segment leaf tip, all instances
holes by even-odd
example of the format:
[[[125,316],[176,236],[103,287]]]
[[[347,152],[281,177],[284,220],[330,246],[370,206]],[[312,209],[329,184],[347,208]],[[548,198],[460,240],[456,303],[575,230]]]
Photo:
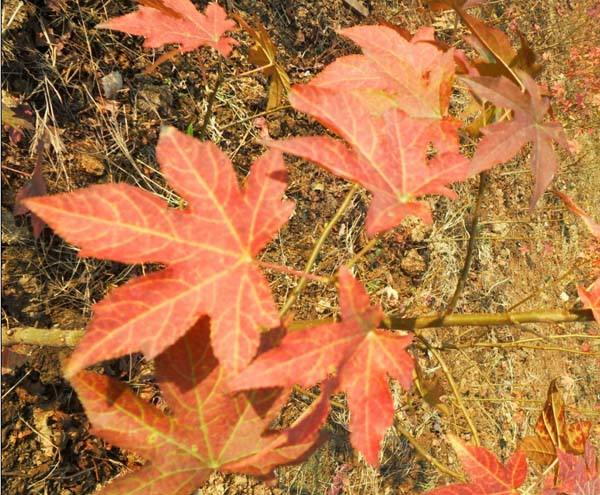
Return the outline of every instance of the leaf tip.
[[[44,203],[44,196],[39,197],[31,197],[20,199],[17,206],[22,206],[18,214],[23,214],[29,212],[31,212],[40,217],[42,217],[41,209]]]
[[[178,131],[177,130],[174,126],[164,125],[160,126],[160,131],[159,138],[166,137],[174,134]]]
[[[29,210],[32,210],[31,206],[35,206],[36,203],[35,198],[24,198],[19,201],[19,203]]]
[[[111,29],[110,25],[110,21],[106,21],[98,24],[93,28],[95,29]]]
[[[78,359],[74,359],[75,355],[72,355],[71,358],[66,361],[62,368],[63,374],[64,377],[71,382],[82,372],[86,365],[81,365]]]

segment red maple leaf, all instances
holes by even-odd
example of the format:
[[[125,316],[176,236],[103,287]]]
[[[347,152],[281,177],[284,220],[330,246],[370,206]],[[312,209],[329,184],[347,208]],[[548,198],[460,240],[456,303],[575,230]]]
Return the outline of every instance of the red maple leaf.
[[[323,88],[311,85],[296,85],[290,93],[290,101],[295,108],[309,114],[343,138],[352,148],[333,138],[322,136],[297,137],[278,141],[268,141],[269,146],[314,161],[335,175],[360,183],[372,193],[373,197],[366,221],[367,234],[372,235],[397,226],[407,215],[415,215],[431,223],[431,210],[426,203],[417,201],[417,197],[427,194],[441,194],[451,197],[456,195],[445,185],[465,178],[469,162],[458,152],[457,123],[450,121],[440,121],[438,129],[448,129],[448,132],[433,133],[429,120],[413,118],[401,110],[393,108],[375,116],[361,97],[351,92]],[[428,159],[429,146],[433,142],[437,149],[437,155]]]
[[[436,40],[433,28],[425,27],[418,30],[410,40],[406,40],[398,31],[388,26],[376,25],[372,26],[357,26],[341,30],[341,34],[351,39],[363,49],[363,55],[351,55],[338,58],[311,80],[310,85],[340,91],[352,91],[374,112],[378,113],[391,108],[402,109],[410,118],[421,119],[428,124],[429,136],[440,152],[458,151],[457,129],[460,125],[448,116],[448,108],[455,75],[455,49],[444,50]]]
[[[351,39],[363,49],[363,55],[351,55],[338,58],[310,81],[310,85],[342,91],[361,91],[360,95],[367,99],[371,96],[376,98],[376,92],[369,95],[368,90],[378,90],[386,92],[387,108],[398,107],[414,118],[441,119],[448,115],[448,107],[455,73],[454,50],[443,51],[436,43],[433,28],[425,27],[417,31],[409,42],[399,33],[390,27],[374,25],[372,26],[357,26],[341,30],[341,34]]]
[[[527,475],[527,463],[525,455],[520,451],[515,452],[504,466],[491,452],[484,448],[466,444],[456,437],[450,435],[450,440],[464,469],[468,475],[471,482],[467,484],[454,484],[428,491],[426,495],[518,495],[517,488],[523,484]]]
[[[600,277],[592,285],[587,288],[580,286],[577,287],[579,296],[586,307],[592,309],[596,321],[600,323]],[[600,240],[600,225],[588,214],[583,210],[566,194],[559,192],[555,192],[565,204],[568,209],[580,217],[583,221],[588,229],[596,239]]]
[[[422,28],[408,41],[396,29],[386,26],[357,26],[339,31],[361,46],[364,54],[341,57],[329,65],[306,86],[295,86],[290,95],[290,102],[295,108],[312,116],[346,140],[353,150],[327,137],[302,137],[271,143],[274,147],[316,162],[334,174],[360,183],[374,194],[366,223],[367,233],[371,235],[395,227],[408,215],[414,215],[431,222],[431,211],[427,205],[415,199],[421,195],[436,193],[453,197],[453,192],[444,186],[450,183],[464,179],[467,171],[467,160],[459,154],[458,130],[460,123],[448,116],[448,106],[455,74],[455,50],[443,50],[436,41],[433,28]],[[437,155],[429,159],[431,143]]]
[[[584,455],[576,455],[558,450],[558,483],[555,483],[555,475],[552,473],[546,480],[543,495],[600,495],[600,478],[598,470],[598,460],[595,450],[589,440],[586,445]]]
[[[346,391],[350,413],[351,442],[355,448],[362,452],[368,462],[374,465],[378,464],[380,443],[387,429],[392,425],[394,408],[388,384],[388,376],[398,380],[405,389],[410,389],[414,362],[405,349],[412,342],[412,336],[401,336],[388,331],[376,329],[383,316],[380,306],[370,306],[368,295],[363,287],[346,268],[341,267],[339,274],[339,293],[342,322],[326,324],[288,334],[282,341],[280,346],[261,355],[245,370],[232,381],[232,389],[239,390],[264,387],[300,385],[306,387],[325,379],[329,373],[336,373],[339,381],[339,389]]]
[[[543,123],[549,109],[549,101],[541,95],[539,87],[527,73],[518,71],[528,93],[523,93],[517,86],[504,77],[465,77],[464,80],[476,95],[499,106],[513,111],[514,117],[511,121],[498,122],[480,129],[484,135],[471,162],[471,173],[475,174],[511,159],[529,142],[533,144],[530,161],[535,180],[535,184],[531,200],[531,208],[535,205],[552,180],[557,169],[557,158],[552,145],[555,141],[564,148],[568,150],[567,138],[561,125],[557,122]]]
[[[201,46],[210,46],[226,57],[237,43],[233,38],[223,36],[226,32],[235,29],[235,22],[227,18],[226,11],[215,2],[210,3],[203,13],[199,12],[190,0],[139,0],[141,5],[137,11],[107,21],[96,26],[97,28],[116,30],[135,35],[140,35],[145,38],[144,47],[151,48],[158,48],[166,44],[173,43],[179,44],[180,51],[185,52],[191,51]]]
[[[127,385],[106,376],[84,371],[77,374],[71,379],[96,434],[113,444],[136,453],[150,462],[139,470],[116,479],[101,491],[102,495],[130,493],[188,495],[202,484],[214,469],[267,476],[275,466],[299,461],[312,452],[321,437],[319,429],[327,418],[329,395],[333,386],[331,381],[324,383],[322,395],[290,428],[280,431],[266,431],[286,397],[279,388],[228,396],[226,370],[217,363],[210,346],[208,318],[201,318],[193,328],[155,359],[157,381],[171,414],[167,414],[136,396]]]
[[[70,193],[26,200],[25,204],[69,242],[81,247],[80,256],[90,256],[127,263],[161,263],[167,265],[166,269],[137,278],[114,290],[101,302],[94,306],[94,314],[87,331],[67,366],[66,373],[72,374],[93,363],[140,350],[149,358],[153,358],[182,335],[203,313],[211,316],[213,348],[221,363],[232,371],[242,370],[254,356],[258,348],[260,327],[273,327],[279,325],[279,317],[267,282],[255,264],[254,257],[289,218],[293,209],[293,202],[280,199],[286,188],[286,175],[282,155],[277,152],[269,152],[254,163],[244,189],[240,189],[231,161],[212,143],[199,141],[172,128],[163,128],[157,148],[157,157],[163,173],[171,185],[188,203],[184,209],[169,208],[165,201],[146,191],[126,184],[97,185]]]

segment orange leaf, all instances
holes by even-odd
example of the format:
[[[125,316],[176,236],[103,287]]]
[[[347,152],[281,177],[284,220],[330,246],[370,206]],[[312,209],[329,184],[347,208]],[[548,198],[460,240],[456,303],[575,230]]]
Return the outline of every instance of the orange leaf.
[[[558,450],[576,454],[583,454],[586,441],[592,424],[588,422],[566,423],[564,401],[557,387],[556,378],[550,384],[546,402],[535,427],[536,435],[524,438],[520,447],[529,458],[543,465],[549,465],[555,460]]]
[[[386,26],[356,26],[339,31],[341,34],[349,38],[362,48],[363,55],[351,55],[337,58],[310,82],[311,85],[330,89],[356,92],[368,103],[378,103],[373,105],[375,111],[398,107],[413,118],[428,119],[432,125],[448,116],[449,103],[455,71],[454,50],[442,50],[435,38],[433,28],[421,28],[407,41],[397,30]],[[388,96],[381,102],[380,92],[385,92]]]
[[[592,235],[600,240],[600,223],[596,222],[592,217],[583,210],[567,195],[561,192],[555,191],[555,194],[559,196],[567,208],[581,218]]]
[[[527,462],[524,454],[520,451],[515,452],[505,465],[501,464],[493,454],[484,448],[465,444],[455,436],[450,435],[450,440],[464,469],[470,478],[470,484],[455,484],[429,491],[426,495],[518,495],[517,488],[524,483],[527,473]]]
[[[429,223],[432,219],[429,206],[417,198],[427,194],[441,194],[452,198],[456,196],[446,185],[450,183],[464,180],[469,164],[468,160],[458,152],[459,147],[456,122],[449,120],[437,121],[434,126],[429,119],[412,118],[404,112],[394,108],[387,110],[380,116],[372,114],[369,106],[357,94],[309,85],[295,85],[290,94],[290,100],[294,108],[312,115],[323,124],[341,136],[352,147],[327,136],[299,137],[278,141],[268,141],[268,146],[314,161],[334,174],[359,183],[374,194],[366,219],[366,230],[370,236],[397,226],[407,215],[414,215]],[[429,159],[430,143],[435,146],[437,154]]]
[[[549,102],[542,97],[538,86],[528,74],[519,72],[528,93],[522,93],[518,87],[504,77],[465,77],[464,80],[474,93],[500,107],[508,108],[514,112],[514,120],[494,123],[482,129],[483,137],[471,162],[471,173],[475,174],[511,159],[529,142],[533,143],[530,163],[535,179],[534,189],[531,200],[531,208],[535,205],[552,180],[558,167],[556,155],[553,148],[554,141],[568,150],[568,143],[562,126],[556,122],[543,122],[549,110]]]
[[[536,55],[530,47],[525,37],[519,32],[521,47],[517,53],[513,47],[506,33],[487,24],[480,19],[466,12],[467,9],[481,3],[480,1],[446,0],[439,2],[432,2],[438,5],[430,5],[435,10],[454,9],[458,15],[468,27],[473,35],[467,37],[467,41],[480,54],[481,58],[475,64],[481,76],[499,76],[503,75],[511,79],[515,82],[519,82],[519,78],[514,69],[522,69],[532,76],[536,76],[542,68],[536,63]]]
[[[483,4],[488,0],[425,0],[428,7],[435,11],[438,11],[461,8],[465,10]]]
[[[280,199],[286,189],[286,173],[281,154],[272,150],[254,163],[244,188],[240,188],[230,160],[212,143],[199,141],[172,128],[164,127],[157,148],[157,158],[169,183],[187,202],[187,207],[181,210],[168,207],[165,201],[146,191],[126,184],[97,185],[71,193],[25,200],[25,204],[65,239],[81,248],[80,256],[91,256],[127,263],[160,263],[168,266],[164,269],[135,279],[114,290],[102,301],[94,306],[94,314],[87,331],[71,358],[66,370],[69,375],[96,362],[141,350],[149,358],[153,358],[180,337],[203,313],[211,316],[213,348],[221,363],[231,371],[242,370],[255,355],[259,344],[261,327],[270,328],[279,325],[279,318],[268,283],[253,260],[291,215],[294,203]]]
[[[434,407],[442,413],[447,415],[450,413],[448,407],[441,401],[441,397],[446,394],[442,384],[438,376],[426,377],[418,363],[415,363],[415,369],[416,375],[415,384],[418,391],[424,401],[432,407]]]
[[[32,198],[45,195],[47,194],[47,188],[45,179],[43,175],[44,138],[40,137],[38,141],[36,152],[36,163],[30,180],[18,190],[15,199],[15,206],[13,211],[15,216],[24,215],[31,212],[31,222],[34,238],[39,238],[46,224],[41,218],[31,211],[23,202],[28,198]]]
[[[203,13],[199,12],[190,0],[143,0],[138,10],[120,17],[110,19],[96,27],[100,29],[110,29],[145,37],[144,46],[148,48],[159,48],[166,44],[175,43],[179,45],[179,49],[183,52],[191,51],[201,46],[210,46],[226,57],[237,43],[234,39],[224,36],[226,32],[235,29],[235,23],[227,17],[226,12],[215,2],[210,3]]]
[[[575,455],[559,451],[558,454],[558,477],[551,473],[547,478],[545,484],[545,488],[542,495],[600,495],[600,478],[598,468],[598,460],[595,450],[590,442],[586,442],[584,455]]]
[[[84,371],[77,374],[71,380],[90,420],[94,432],[112,444],[132,451],[149,461],[142,469],[118,478],[100,491],[101,495],[117,495],[129,493],[188,495],[200,486],[215,469],[265,476],[270,474],[275,466],[296,462],[312,452],[321,438],[319,429],[329,414],[328,399],[334,385],[330,382],[323,384],[321,396],[286,430],[270,431],[269,427],[286,397],[279,388],[230,396],[226,386],[227,372],[217,361],[210,347],[208,318],[202,318],[189,332],[155,359],[157,380],[171,414],[166,414],[138,397],[124,384],[106,376]]]
[[[587,288],[580,286],[577,287],[579,296],[582,301],[587,308],[591,309],[597,322],[600,323],[600,277],[593,284]]]
[[[20,107],[12,108],[3,101],[1,115],[2,125],[19,132],[26,130],[32,131],[36,128],[31,121],[31,111],[26,107],[22,105]]]
[[[295,86],[290,93],[290,101],[293,107],[312,116],[345,140],[351,148],[326,136],[301,137],[269,142],[270,146],[313,161],[340,177],[360,183],[374,195],[366,221],[367,234],[373,235],[397,226],[407,215],[414,215],[430,223],[431,212],[428,206],[416,198],[428,194],[440,194],[455,197],[447,185],[465,178],[468,162],[459,152],[458,130],[460,123],[448,116],[449,100],[455,75],[454,49],[444,51],[435,40],[433,28],[422,28],[408,41],[395,28],[377,26],[358,26],[342,30],[341,34],[351,39],[363,49],[363,55],[342,56],[329,65],[308,84]]]
[[[336,373],[339,378],[339,390],[346,390],[350,412],[351,442],[365,457],[368,462],[374,465],[378,464],[380,444],[387,429],[392,425],[394,408],[388,384],[388,376],[398,380],[405,389],[410,389],[414,362],[406,350],[413,337],[396,335],[392,332],[376,329],[383,315],[380,307],[370,305],[368,295],[363,286],[343,266],[339,273],[339,292],[342,322],[327,324],[288,334],[282,341],[280,346],[260,356],[232,382],[232,389],[237,390],[275,386],[310,386],[326,378],[329,373]]]

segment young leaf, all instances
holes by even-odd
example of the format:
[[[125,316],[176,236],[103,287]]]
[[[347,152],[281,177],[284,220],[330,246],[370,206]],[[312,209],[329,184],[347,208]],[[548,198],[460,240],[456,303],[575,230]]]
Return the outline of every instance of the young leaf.
[[[514,112],[514,120],[495,123],[482,129],[483,137],[471,162],[471,173],[475,174],[511,159],[529,142],[533,143],[530,162],[535,179],[535,184],[531,200],[531,208],[535,205],[552,180],[557,168],[557,160],[553,147],[554,140],[568,151],[567,139],[562,127],[558,122],[543,123],[549,108],[548,99],[543,99],[538,86],[532,78],[524,72],[519,72],[528,93],[522,93],[517,86],[504,77],[465,77],[464,80],[476,95],[501,107],[508,108]]]
[[[237,43],[234,39],[224,36],[226,32],[235,29],[235,23],[228,18],[224,9],[215,2],[209,3],[203,14],[199,12],[190,0],[141,0],[138,10],[120,17],[114,18],[98,25],[97,28],[116,30],[135,35],[140,35],[145,38],[144,47],[151,48],[158,48],[166,44],[177,43],[181,52],[191,51],[201,46],[209,46],[215,49],[226,58]]]
[[[327,418],[329,397],[333,383],[323,383],[321,396],[288,430],[265,432],[285,398],[280,390],[267,390],[228,396],[226,370],[219,365],[210,348],[208,318],[201,318],[192,329],[155,359],[158,382],[171,414],[167,415],[138,397],[124,384],[106,376],[83,371],[71,379],[96,434],[113,444],[136,453],[149,461],[142,469],[118,478],[98,493],[105,495],[132,493],[188,495],[200,486],[215,469],[267,476],[275,466],[299,461],[312,452],[320,439],[319,428]]]
[[[592,309],[596,321],[600,323],[600,277],[588,288],[578,286],[578,293],[585,306]],[[581,218],[589,230],[596,239],[600,240],[600,225],[589,215],[580,208],[570,197],[563,193],[559,192],[555,192],[565,204],[567,208]]]
[[[20,188],[15,197],[15,206],[13,211],[14,215],[18,216],[32,213],[30,217],[34,238],[39,238],[46,224],[40,217],[30,211],[22,201],[30,198],[47,195],[47,187],[45,179],[42,172],[43,164],[44,138],[40,138],[37,145],[36,156],[36,163],[30,180],[24,186]]]
[[[257,30],[251,26],[240,16],[235,15],[235,18],[240,25],[249,35],[255,42],[249,53],[249,62],[259,67],[263,67],[262,71],[269,77],[269,85],[268,98],[266,110],[270,110],[279,106],[289,91],[290,87],[290,80],[288,75],[282,65],[278,62],[276,48],[269,36],[264,26],[257,21],[258,26]]]
[[[352,147],[349,148],[341,142],[326,136],[297,137],[279,141],[268,141],[269,146],[316,162],[332,173],[346,179],[358,182],[374,194],[367,216],[366,223],[367,233],[371,236],[396,226],[408,215],[414,215],[431,223],[431,211],[426,203],[417,201],[418,197],[428,194],[441,194],[451,197],[456,195],[445,185],[465,179],[469,161],[458,152],[457,124],[446,120],[434,129],[426,119],[415,119],[398,109],[389,109],[379,116],[372,114],[369,108],[356,94],[318,87],[311,85],[295,85],[290,94],[290,101],[295,108],[309,114],[342,137]],[[436,147],[437,153],[434,157],[427,159],[430,142]]]
[[[71,193],[26,200],[25,204],[65,239],[81,248],[80,256],[90,256],[127,263],[161,263],[167,265],[165,269],[134,279],[114,290],[101,302],[95,305],[93,318],[84,337],[67,365],[66,374],[72,374],[93,363],[140,350],[149,358],[153,358],[182,335],[203,313],[211,316],[213,348],[221,363],[232,372],[242,370],[254,356],[258,347],[260,327],[273,327],[279,324],[278,314],[267,282],[254,262],[254,257],[289,218],[294,204],[280,199],[286,188],[285,168],[280,152],[269,152],[255,162],[247,179],[245,188],[240,188],[230,160],[212,143],[199,141],[173,128],[163,128],[157,148],[157,158],[169,183],[189,204],[182,210],[169,209],[166,203],[150,193],[126,184],[98,185]]]
[[[558,450],[558,484],[555,483],[555,476],[553,473],[549,475],[546,481],[543,495],[600,495],[600,477],[598,471],[598,460],[595,449],[589,441],[586,443],[584,455],[575,455]]]
[[[550,383],[546,402],[535,427],[535,436],[524,437],[520,447],[529,458],[543,465],[549,465],[554,461],[559,450],[575,454],[582,454],[592,423],[586,422],[567,423],[565,416],[565,406],[555,380]]]
[[[449,101],[455,74],[454,50],[443,51],[435,40],[433,28],[420,28],[409,42],[396,30],[386,26],[358,26],[341,30],[341,34],[351,39],[363,49],[363,55],[352,55],[339,58],[329,65],[311,81],[309,85],[340,91],[351,91],[356,93],[374,113],[379,113],[390,108],[399,108],[412,118],[426,120],[432,128],[432,134],[449,134],[449,140],[454,142],[458,126],[447,125]]]
[[[387,429],[392,425],[394,407],[388,385],[388,376],[398,380],[405,389],[410,389],[414,362],[406,350],[413,337],[396,335],[392,332],[376,329],[383,316],[381,308],[370,305],[368,295],[363,287],[346,268],[341,267],[339,274],[339,293],[342,322],[327,324],[288,334],[282,341],[280,346],[261,355],[232,382],[232,388],[236,390],[277,386],[290,386],[297,384],[306,387],[321,381],[330,373],[337,373],[339,389],[346,391],[350,413],[351,442],[365,457],[369,463],[377,466],[381,441]]]
[[[515,452],[505,465],[501,464],[493,454],[484,448],[465,444],[458,437],[450,436],[451,442],[464,469],[468,475],[471,482],[467,484],[455,484],[429,491],[426,495],[518,495],[517,488],[524,483],[527,473],[527,463],[525,455],[520,451]]]

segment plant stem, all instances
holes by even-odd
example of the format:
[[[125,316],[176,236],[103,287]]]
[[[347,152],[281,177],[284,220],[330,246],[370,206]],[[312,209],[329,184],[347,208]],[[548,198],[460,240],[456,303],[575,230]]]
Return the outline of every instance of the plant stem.
[[[382,326],[391,329],[413,331],[418,329],[461,326],[486,326],[511,325],[529,323],[552,323],[593,322],[594,318],[591,309],[567,310],[557,310],[548,309],[517,313],[502,313],[492,314],[482,313],[438,315],[409,318],[388,317],[382,322]],[[9,345],[21,344],[57,347],[74,347],[84,334],[84,330],[68,330],[57,328],[39,328],[23,326],[9,329],[2,328],[2,345]],[[293,322],[287,327],[291,331],[296,331],[322,324],[331,323],[333,319],[320,319],[318,320],[302,320]]]
[[[144,74],[148,75],[154,72],[159,66],[165,62],[174,58],[181,53],[178,47],[171,50],[161,55],[154,63],[149,66],[144,70]]]
[[[205,139],[209,122],[211,117],[213,113],[213,105],[216,98],[217,93],[224,79],[224,72],[222,67],[222,63],[219,63],[218,68],[217,78],[214,86],[211,92],[208,97],[207,103],[207,107],[203,119],[202,124],[198,132],[198,137],[201,139]]]
[[[479,173],[479,184],[475,207],[468,230],[469,237],[466,254],[463,267],[460,274],[454,293],[444,314],[451,314],[455,309],[465,285],[472,264],[475,248],[479,221],[481,210],[482,200],[488,177],[486,172]]]
[[[46,346],[51,347],[75,347],[84,334],[85,330],[68,330],[57,328],[16,327],[11,329],[7,329],[2,327],[2,345],[7,346],[20,344]]]
[[[425,345],[439,363],[447,379],[460,408],[466,420],[473,437],[473,440],[476,445],[480,445],[480,442],[477,430],[471,417],[462,399],[462,396],[453,378],[447,365],[440,352],[431,345],[428,340],[421,336],[416,337]]]
[[[343,215],[360,187],[355,183],[349,191],[333,217],[326,225],[314,246],[310,256],[304,268],[304,274],[283,305],[280,311],[280,317],[285,316],[298,297],[305,286],[308,279],[308,275],[314,264],[322,248],[325,241],[333,228]]]
[[[470,326],[487,326],[514,325],[528,323],[551,323],[588,322],[594,321],[591,309],[573,309],[569,310],[553,309],[541,309],[526,312],[504,313],[474,313],[426,316],[410,318],[389,317],[389,323],[388,328],[393,329],[414,331],[418,329],[427,328]]]

